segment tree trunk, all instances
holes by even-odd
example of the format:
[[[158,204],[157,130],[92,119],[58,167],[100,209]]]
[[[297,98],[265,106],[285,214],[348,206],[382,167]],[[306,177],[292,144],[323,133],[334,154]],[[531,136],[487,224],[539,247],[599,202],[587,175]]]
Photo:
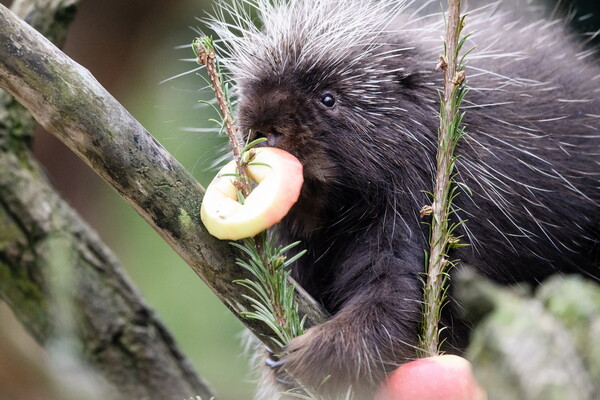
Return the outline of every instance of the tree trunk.
[[[178,350],[170,334],[154,314],[144,303],[136,290],[126,277],[114,255],[103,245],[98,237],[60,197],[48,183],[36,162],[26,150],[16,154],[2,147],[0,155],[0,294],[40,344],[45,345],[65,330],[64,321],[73,319],[79,347],[88,363],[101,372],[124,398],[147,399],[179,399],[196,395],[209,399],[211,394],[207,387],[197,376],[186,359]],[[56,283],[71,280],[74,284],[67,288]],[[57,300],[63,296],[67,297],[70,307]],[[64,317],[70,308],[75,315]],[[69,290],[68,297],[59,291]],[[0,136],[7,137],[3,131]]]

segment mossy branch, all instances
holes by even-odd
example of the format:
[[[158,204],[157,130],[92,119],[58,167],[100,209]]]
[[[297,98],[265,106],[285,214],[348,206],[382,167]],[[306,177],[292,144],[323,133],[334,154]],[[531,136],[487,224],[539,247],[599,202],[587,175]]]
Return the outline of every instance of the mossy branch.
[[[16,316],[37,341],[47,349],[50,356],[43,363],[23,356],[8,361],[6,368],[25,368],[40,386],[31,390],[39,390],[41,397],[49,399],[155,399],[178,398],[195,394],[209,396],[211,392],[179,350],[167,329],[141,298],[137,290],[124,274],[123,268],[113,253],[67,204],[50,184],[43,171],[29,150],[36,124],[30,114],[4,91],[0,91],[0,298],[8,304]],[[77,0],[15,0],[12,5],[13,12],[24,19],[58,45],[64,41],[69,23],[74,16]],[[4,79],[5,72],[0,72],[0,79]],[[0,27],[5,27],[3,18]]]
[[[87,70],[73,61],[37,32],[4,7],[0,5],[0,87],[6,90],[30,111],[38,122],[72,150],[115,189],[171,246],[207,284],[220,299],[238,316],[252,309],[252,304],[244,296],[244,292],[233,280],[250,277],[250,273],[235,264],[235,258],[226,242],[219,241],[209,234],[200,221],[199,210],[204,190],[198,183],[96,80]],[[326,320],[320,306],[301,289],[297,288],[294,296],[302,316],[306,315],[307,327]],[[242,318],[243,322],[260,338],[268,334],[266,328],[260,324]]]
[[[450,0],[446,23],[445,53],[440,58],[438,68],[444,72],[444,88],[441,94],[440,125],[438,138],[437,169],[433,194],[433,203],[426,213],[431,214],[430,241],[430,250],[426,259],[427,271],[424,295],[423,322],[423,330],[421,338],[421,349],[423,357],[438,355],[440,343],[439,336],[441,311],[446,301],[446,294],[449,276],[448,271],[454,263],[448,259],[449,249],[458,246],[457,238],[452,237],[453,230],[460,224],[450,224],[451,203],[458,193],[452,181],[456,157],[454,153],[457,142],[465,134],[461,125],[462,117],[458,109],[466,92],[465,85],[465,73],[459,55],[464,39],[460,39],[465,17],[460,17],[460,0]]]

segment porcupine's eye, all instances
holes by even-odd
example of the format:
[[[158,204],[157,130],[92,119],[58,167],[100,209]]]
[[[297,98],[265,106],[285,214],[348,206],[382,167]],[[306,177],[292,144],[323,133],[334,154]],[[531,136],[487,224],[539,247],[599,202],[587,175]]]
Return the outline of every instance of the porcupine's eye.
[[[320,100],[322,104],[329,108],[333,107],[336,103],[336,100],[334,96],[330,93],[324,93]]]

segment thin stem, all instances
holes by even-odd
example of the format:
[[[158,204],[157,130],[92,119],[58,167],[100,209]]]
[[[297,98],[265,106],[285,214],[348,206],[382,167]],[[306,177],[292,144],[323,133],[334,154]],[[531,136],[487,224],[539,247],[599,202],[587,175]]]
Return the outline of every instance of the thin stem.
[[[196,53],[198,64],[205,66],[208,74],[211,86],[214,92],[229,140],[240,179],[235,182],[236,186],[241,191],[244,198],[247,198],[251,191],[246,166],[248,160],[244,161],[242,155],[243,146],[244,140],[233,120],[230,109],[228,99],[223,89],[223,85],[216,62],[216,56],[212,41],[208,38],[200,38],[194,42],[194,49]]]
[[[452,198],[452,178],[454,162],[454,149],[458,138],[462,135],[462,131],[459,127],[461,118],[458,111],[462,94],[460,89],[464,82],[465,76],[459,64],[458,55],[460,49],[459,38],[462,28],[462,21],[460,15],[460,0],[449,0],[449,9],[446,30],[445,55],[441,57],[438,66],[444,73],[444,88],[441,99],[440,124],[438,140],[437,169],[433,197],[433,201],[430,211],[432,215],[431,225],[430,248],[427,269],[427,279],[425,289],[424,324],[424,332],[421,346],[425,356],[433,356],[439,353],[439,326],[441,310],[445,302],[447,276],[447,270],[452,264],[447,257],[448,250],[451,245],[452,230],[449,226],[450,205]]]

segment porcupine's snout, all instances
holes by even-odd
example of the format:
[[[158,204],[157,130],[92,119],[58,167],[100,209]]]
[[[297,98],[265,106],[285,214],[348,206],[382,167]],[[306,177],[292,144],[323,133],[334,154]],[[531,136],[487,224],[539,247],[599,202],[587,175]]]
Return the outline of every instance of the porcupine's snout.
[[[290,140],[298,129],[297,116],[299,112],[299,107],[298,102],[282,89],[268,87],[265,83],[261,83],[249,93],[245,94],[244,101],[240,101],[240,108],[238,114],[239,123],[243,133],[251,140],[262,138],[268,139],[261,145],[273,147],[281,147],[288,151],[292,150],[292,144]]]
[[[309,181],[325,183],[331,180],[336,172],[331,157],[326,136],[337,129],[321,122],[327,116],[317,94],[299,89],[294,85],[283,86],[266,78],[247,82],[239,101],[238,116],[238,121],[240,128],[250,141],[260,138],[268,139],[260,145],[280,148],[292,154],[300,160],[304,167],[304,176],[305,182]]]
[[[267,127],[260,130],[258,129],[250,133],[252,135],[251,140],[264,138],[267,140],[263,142],[264,146],[272,147],[276,147],[283,137],[283,134],[272,128]]]

